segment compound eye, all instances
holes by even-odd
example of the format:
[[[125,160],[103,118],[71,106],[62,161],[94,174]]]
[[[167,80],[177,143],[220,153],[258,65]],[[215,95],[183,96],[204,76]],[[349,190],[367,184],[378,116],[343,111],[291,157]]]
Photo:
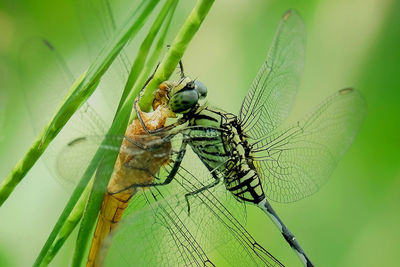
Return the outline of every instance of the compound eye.
[[[207,95],[207,89],[205,85],[199,81],[197,80],[194,81],[195,86],[195,90],[198,92],[200,99],[205,98]]]
[[[178,92],[171,97],[169,101],[169,106],[172,111],[176,113],[183,113],[188,111],[192,108],[197,104],[199,99],[199,95],[197,91],[193,90],[184,90]]]

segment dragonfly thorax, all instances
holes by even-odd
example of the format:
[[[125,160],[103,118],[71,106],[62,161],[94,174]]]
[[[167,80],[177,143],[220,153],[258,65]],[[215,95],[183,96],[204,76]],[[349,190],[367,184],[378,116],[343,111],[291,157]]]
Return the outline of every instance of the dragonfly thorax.
[[[215,175],[223,178],[226,188],[239,200],[254,203],[258,203],[265,198],[262,188],[259,176],[254,166],[252,157],[250,155],[251,149],[242,130],[241,126],[236,116],[210,107],[206,107],[193,114],[189,121],[189,126],[203,126],[214,132],[214,135],[206,134],[204,129],[199,128],[191,131],[191,142],[189,143],[193,150],[210,171]],[[202,138],[196,137],[202,135]]]
[[[169,84],[169,105],[172,111],[183,114],[183,121],[187,121],[190,128],[189,132],[190,138],[189,144],[192,149],[217,180],[222,177],[226,187],[239,200],[258,204],[265,197],[262,188],[261,183],[251,156],[251,148],[248,143],[241,124],[236,115],[214,108],[199,104],[198,100],[205,97],[207,92],[206,87],[200,82],[184,76],[181,81]]]

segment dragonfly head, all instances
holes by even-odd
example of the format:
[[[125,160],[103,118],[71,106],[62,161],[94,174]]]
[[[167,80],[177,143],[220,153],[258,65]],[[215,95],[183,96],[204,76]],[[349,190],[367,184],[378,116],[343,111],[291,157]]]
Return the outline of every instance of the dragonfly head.
[[[186,113],[192,110],[198,106],[200,100],[204,99],[207,95],[207,89],[204,84],[197,80],[193,80],[188,77],[184,77],[177,85],[173,87],[169,93],[169,106],[172,111],[176,113]]]

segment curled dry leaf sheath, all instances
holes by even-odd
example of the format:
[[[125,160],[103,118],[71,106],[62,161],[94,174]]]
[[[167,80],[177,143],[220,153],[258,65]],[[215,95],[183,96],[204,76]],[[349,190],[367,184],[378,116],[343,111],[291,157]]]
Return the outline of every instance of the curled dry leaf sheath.
[[[145,189],[142,187],[136,188],[131,185],[138,184],[148,184],[153,182],[156,174],[162,165],[167,164],[170,158],[171,146],[170,142],[161,143],[156,140],[162,138],[158,135],[148,135],[137,118],[128,126],[115,164],[113,173],[108,185],[103,201],[99,217],[88,258],[87,266],[101,266],[104,259],[100,258],[105,256],[107,248],[104,241],[120,220],[124,211],[128,205],[130,199],[138,190]],[[164,127],[166,122],[167,118],[176,116],[167,106],[166,91],[162,84],[156,92],[156,97],[153,105],[154,111],[146,113],[139,111],[146,126],[149,130],[155,130]],[[152,146],[150,144],[158,144]]]

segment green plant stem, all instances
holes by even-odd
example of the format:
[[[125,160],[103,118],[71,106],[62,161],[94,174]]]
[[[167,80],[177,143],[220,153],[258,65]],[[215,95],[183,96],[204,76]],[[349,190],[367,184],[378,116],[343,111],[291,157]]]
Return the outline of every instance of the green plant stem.
[[[77,203],[65,222],[62,226],[57,236],[45,257],[41,266],[47,266],[53,259],[70,235],[80,220],[84,211],[85,206],[91,189],[93,184],[93,179],[91,179],[84,191],[80,197]]]
[[[92,168],[88,168],[74,192],[69,201],[41,252],[35,264],[41,262],[40,257],[45,255],[54,239],[57,237],[57,241],[53,244],[52,248],[56,248],[56,250],[52,249],[49,255],[54,256],[58,249],[62,245],[61,238],[65,238],[72,232],[74,225],[73,227],[64,227],[63,223],[67,218],[68,214],[73,217],[71,221],[80,220],[76,217],[74,218],[74,214],[80,214],[83,206],[82,203],[85,203],[85,198],[81,197],[77,205],[76,202],[82,191],[84,186],[90,178],[98,164],[94,164],[101,159],[103,153],[99,150],[89,166],[95,166]],[[166,27],[156,46],[155,50],[153,54],[146,65],[145,70],[141,72],[134,86],[134,88],[127,97],[125,102],[122,106],[118,118],[115,119],[115,125],[124,125],[122,122],[128,119],[126,115],[131,111],[133,101],[137,94],[140,90],[143,83],[151,69],[155,63],[164,45],[165,36],[172,16],[171,14],[166,25]],[[203,10],[204,17],[204,10],[208,11],[214,1],[199,1],[195,8],[195,9]],[[108,133],[111,134],[125,130],[125,127],[112,127]],[[103,192],[105,191],[106,182],[104,183],[99,183],[103,185],[103,189],[96,187],[95,192]],[[170,69],[169,77],[171,75],[180,59],[177,59],[174,67]],[[99,198],[98,196],[98,203],[101,203],[101,201],[103,194],[101,193]],[[99,206],[95,209],[95,217],[97,217]],[[74,262],[80,256],[75,254],[74,258]],[[193,17],[193,10],[189,17],[189,18]],[[86,230],[90,229],[90,233],[93,227],[86,228]],[[187,37],[186,40],[190,41],[192,39]],[[75,207],[72,213],[70,212],[75,205]],[[176,53],[170,54],[170,56],[176,55]],[[104,179],[108,181],[109,176]],[[204,5],[211,5],[205,8]],[[177,4],[175,2],[173,10]],[[63,232],[59,232],[61,227]],[[51,259],[46,256],[46,259],[52,260]],[[194,30],[193,34],[198,30]],[[79,265],[79,260],[77,264],[76,266]],[[201,2],[208,2],[206,3],[199,3]],[[148,102],[151,104],[152,100]],[[115,158],[118,155],[114,155]],[[93,197],[91,198],[95,199],[97,198]],[[54,255],[50,254],[54,252]],[[68,225],[72,226],[73,224]],[[182,34],[181,30],[180,34]]]
[[[79,199],[74,208],[68,217],[65,223],[62,227],[51,247],[49,248],[48,252],[43,261],[43,265],[48,265],[52,260],[74,229],[81,218],[83,214],[90,190],[93,183],[93,179],[87,186],[85,190]],[[161,35],[151,56],[146,65],[145,69],[141,73],[135,84],[143,84],[146,77],[145,73],[149,73],[152,66],[154,66],[161,53],[162,49],[164,46],[165,40],[176,6],[178,2],[175,0],[173,2],[173,7],[172,7],[162,31]]]
[[[71,213],[75,207],[78,200],[81,196],[84,190],[87,186],[91,177],[92,177],[94,173],[97,168],[99,163],[103,156],[104,151],[102,149],[98,149],[95,154],[92,160],[86,170],[77,186],[75,188],[62,213],[58,219],[53,229],[40,252],[33,266],[40,266],[43,260],[54,241],[58,235],[61,229],[67,220]]]
[[[187,46],[200,26],[214,1],[210,0],[199,0],[182,27],[167,55],[160,64],[162,74],[158,74],[158,79],[163,79],[145,92],[152,90],[150,94],[147,97],[148,101],[146,103],[148,110],[154,97],[152,93],[159,84],[171,75],[183,54]],[[72,264],[73,267],[80,266],[84,257],[89,239],[94,227],[108,181],[110,177],[105,176],[103,171],[98,171],[96,175],[92,191],[89,198],[84,215],[81,222],[81,226],[79,231]],[[132,109],[132,105],[124,105],[118,114],[110,130],[112,132],[113,126],[117,127],[121,125],[119,122],[121,116],[123,122],[129,119],[129,115],[126,118],[126,114],[130,114],[130,110]],[[105,155],[106,159],[104,160],[105,164],[100,164],[100,168],[109,168],[113,166],[107,166],[116,160],[118,152],[114,151]],[[129,108],[129,110],[125,110],[125,108]],[[156,73],[159,72],[159,68]],[[154,84],[154,79],[152,81]]]
[[[72,266],[80,266],[84,257],[98,214],[110,176],[100,170],[103,168],[108,169],[112,169],[116,158],[118,154],[118,151],[113,151],[104,155],[105,157],[100,165],[99,170],[96,175],[93,188],[88,200],[85,212],[83,216],[78,235],[73,259]],[[142,77],[143,75],[130,75],[134,72],[139,72],[142,74],[144,70],[143,66],[153,42],[166,17],[169,12],[173,13],[177,4],[177,0],[169,0],[165,2],[158,16],[155,20],[147,36],[144,40],[140,48],[138,55],[133,64],[124,92],[130,92],[133,84],[138,85],[137,77]],[[121,99],[122,105],[114,120],[109,133],[111,135],[123,135],[126,129],[129,119],[130,112],[132,108],[135,97],[134,93],[126,94],[125,100]],[[132,90],[138,92],[140,90]]]
[[[90,179],[93,175],[98,166],[98,165],[102,158],[105,150],[99,148],[96,153],[86,170],[79,183],[76,187],[58,220],[37,258],[33,266],[39,266],[42,262],[60,231],[64,224],[68,219],[69,216],[75,216],[71,213],[76,205],[83,191],[87,186]],[[133,18],[136,18],[135,14],[140,13],[138,19],[144,20],[150,13],[149,8],[154,8],[154,6],[159,1],[147,1],[147,4],[145,4],[146,0],[143,1],[136,11],[130,16],[128,20],[130,24],[137,25],[136,27],[143,26],[141,25],[135,24]],[[79,205],[74,212],[72,213],[79,213]],[[125,35],[128,39],[129,35]],[[120,33],[115,36],[121,35]],[[123,132],[123,129],[120,131]]]
[[[159,39],[154,48],[154,50],[148,61],[144,67],[144,70],[140,74],[138,78],[133,87],[132,94],[131,98],[138,96],[143,87],[143,85],[148,78],[152,70],[156,64],[165,45],[165,41],[173,16],[175,10],[178,3],[178,1],[176,1],[171,9],[172,11],[170,12]],[[136,111],[132,107],[130,119],[130,124],[136,116]]]
[[[117,110],[117,114],[121,108],[129,94],[132,90],[133,85],[137,82],[137,79],[140,73],[142,73],[142,68],[146,60],[150,50],[155,38],[161,27],[167,15],[170,11],[172,5],[177,3],[177,0],[168,0],[164,5],[159,14],[155,20],[148,33],[146,37],[143,41],[139,49],[138,54],[131,68],[130,73],[123,91],[122,97],[121,98]]]
[[[50,138],[45,138],[45,136],[49,136],[48,131],[54,121],[54,118],[45,128],[39,135],[28,150],[24,156],[13,168],[10,174],[4,179],[0,185],[0,208],[8,197],[13,191],[18,184],[20,182],[42,154],[47,147],[50,142]],[[82,81],[86,75],[86,71],[74,84],[70,90],[70,92],[76,89],[77,87]]]
[[[180,30],[167,54],[158,68],[153,78],[149,83],[139,103],[142,110],[149,111],[152,102],[154,98],[153,93],[161,82],[168,80],[175,69],[183,55],[189,43],[192,39],[208,13],[215,0],[199,0]]]
[[[70,118],[75,112],[90,96],[96,88],[102,76],[122,49],[129,39],[133,37],[143,25],[156,4],[160,1],[158,0],[144,0],[139,7],[128,19],[124,27],[113,36],[110,41],[93,63],[90,66],[87,72],[82,75],[72,87],[62,103],[57,110],[55,115],[31,146],[25,155],[14,167],[11,172],[0,185],[0,206],[1,206],[45,150],[49,144],[57,135]]]

